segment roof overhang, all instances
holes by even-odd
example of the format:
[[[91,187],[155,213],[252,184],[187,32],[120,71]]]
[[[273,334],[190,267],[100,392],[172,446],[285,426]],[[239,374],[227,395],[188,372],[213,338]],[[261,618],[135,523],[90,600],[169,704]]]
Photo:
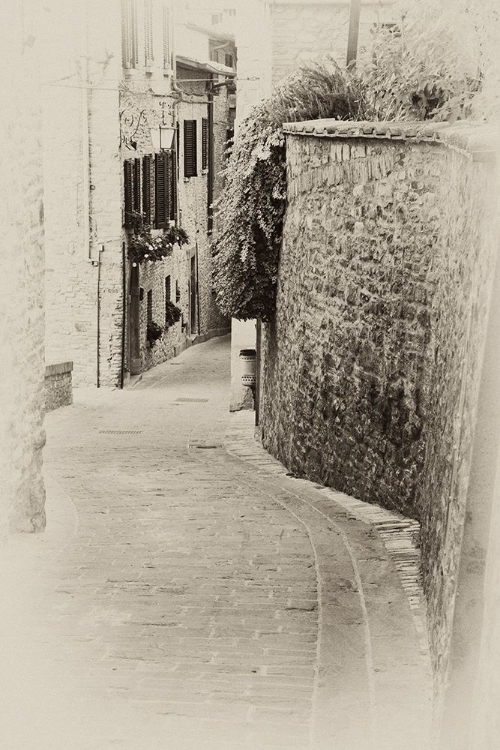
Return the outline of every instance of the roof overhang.
[[[203,70],[203,71],[218,75],[235,76],[236,74],[234,69],[219,63],[213,61],[207,62],[202,62],[192,58],[187,57],[180,55],[176,55],[176,64],[185,67],[197,70]]]

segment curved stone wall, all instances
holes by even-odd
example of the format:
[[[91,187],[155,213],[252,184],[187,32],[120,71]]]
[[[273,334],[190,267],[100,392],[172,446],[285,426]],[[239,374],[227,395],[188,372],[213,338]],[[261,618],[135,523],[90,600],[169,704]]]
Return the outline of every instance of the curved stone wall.
[[[261,429],[264,445],[294,472],[369,502],[375,502],[421,520],[425,586],[429,600],[434,643],[449,636],[462,531],[489,289],[494,249],[491,205],[493,170],[482,158],[463,127],[440,126],[440,132],[396,128],[386,134],[387,125],[377,134],[365,124],[348,134],[353,123],[336,124],[329,135],[326,123],[298,125],[287,140],[288,197],[275,320],[264,329],[262,374]],[[434,654],[447,654],[446,642]]]

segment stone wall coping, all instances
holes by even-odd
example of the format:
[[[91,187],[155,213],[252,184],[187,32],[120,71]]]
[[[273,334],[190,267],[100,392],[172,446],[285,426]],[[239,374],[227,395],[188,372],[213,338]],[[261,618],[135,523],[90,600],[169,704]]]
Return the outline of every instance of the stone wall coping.
[[[49,377],[55,375],[70,373],[73,369],[73,362],[71,361],[60,363],[47,365],[45,369],[45,377]]]
[[[340,138],[364,138],[384,140],[399,140],[415,142],[430,142],[439,143],[462,153],[474,161],[494,162],[496,151],[499,146],[499,137],[497,129],[482,122],[462,121],[451,124],[447,122],[431,122],[341,121],[333,119],[320,119],[303,122],[286,123],[282,126],[285,134],[317,137]]]

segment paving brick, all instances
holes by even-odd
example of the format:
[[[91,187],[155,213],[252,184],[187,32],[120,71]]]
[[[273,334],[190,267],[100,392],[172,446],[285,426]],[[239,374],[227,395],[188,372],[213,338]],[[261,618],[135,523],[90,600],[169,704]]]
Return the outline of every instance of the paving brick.
[[[251,468],[226,450],[217,455],[188,447],[215,425],[217,445],[224,443],[228,341],[214,340],[182,353],[183,369],[162,365],[131,390],[123,392],[77,392],[74,405],[47,417],[49,443],[45,460],[51,487],[59,487],[61,498],[49,497],[49,533],[66,504],[73,503],[79,519],[56,546],[49,537],[33,558],[34,582],[15,622],[28,646],[25,667],[14,679],[14,688],[21,676],[45,681],[44,701],[33,712],[47,715],[38,746],[61,750],[74,746],[71,735],[59,742],[60,726],[54,706],[72,711],[89,742],[81,750],[112,748],[157,750],[166,736],[175,750],[292,748],[330,750],[332,702],[336,698],[335,720],[344,726],[341,750],[359,750],[349,744],[356,725],[365,720],[370,701],[377,703],[367,676],[365,622],[359,591],[344,591],[343,584],[352,578],[352,560],[338,531],[325,530],[325,518],[278,479],[256,462]],[[391,671],[397,668],[387,640],[373,642],[380,688],[388,701]],[[205,393],[210,382],[213,403],[197,404],[196,409],[172,411],[167,420],[159,405],[182,394],[195,398]],[[363,525],[352,527],[352,554],[359,556],[374,543]],[[410,644],[401,635],[396,643],[417,681],[420,672]],[[140,424],[142,431],[116,443],[113,436],[95,435],[103,427],[127,429]],[[360,570],[370,581],[383,570],[381,585],[387,583],[384,566],[371,570],[367,562]],[[388,627],[377,596],[373,603],[374,633],[381,621]],[[334,560],[328,553],[327,535],[336,550]],[[9,631],[2,647],[16,639]],[[404,596],[396,600],[408,609]],[[315,544],[326,551],[314,554]],[[75,721],[66,724],[70,734]]]

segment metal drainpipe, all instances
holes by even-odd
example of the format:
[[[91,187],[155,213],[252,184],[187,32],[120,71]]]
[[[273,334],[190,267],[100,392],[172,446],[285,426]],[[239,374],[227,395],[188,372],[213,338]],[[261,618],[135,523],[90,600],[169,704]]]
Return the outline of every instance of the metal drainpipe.
[[[207,87],[208,87],[208,166],[207,195],[207,229],[210,236],[213,230],[213,207],[214,185],[214,146],[213,142],[214,134],[214,97],[212,88],[213,76],[210,74],[210,82]]]
[[[197,315],[197,319],[198,335],[201,335],[200,320],[200,306],[199,283],[199,274],[198,251],[198,245],[197,241],[195,245],[196,263],[196,299]]]
[[[100,388],[100,320],[101,302],[100,298],[101,276],[101,255],[103,248],[103,246],[99,248],[97,266],[97,358],[96,367],[97,379],[97,388]]]
[[[124,387],[125,351],[125,341],[126,319],[126,293],[127,289],[126,280],[126,246],[124,241],[122,244],[122,325],[121,348],[121,360],[120,383],[120,388],[123,389]]]
[[[91,212],[91,162],[90,135],[91,89],[89,78],[88,22],[88,15],[87,4],[84,4],[83,15],[83,42],[85,53],[85,59],[79,61],[80,77],[82,85],[81,94],[81,114],[82,140],[82,165],[83,169],[82,180],[82,196],[83,204],[82,208],[83,218],[84,246],[87,250],[88,261],[92,261],[91,234],[90,230]]]

